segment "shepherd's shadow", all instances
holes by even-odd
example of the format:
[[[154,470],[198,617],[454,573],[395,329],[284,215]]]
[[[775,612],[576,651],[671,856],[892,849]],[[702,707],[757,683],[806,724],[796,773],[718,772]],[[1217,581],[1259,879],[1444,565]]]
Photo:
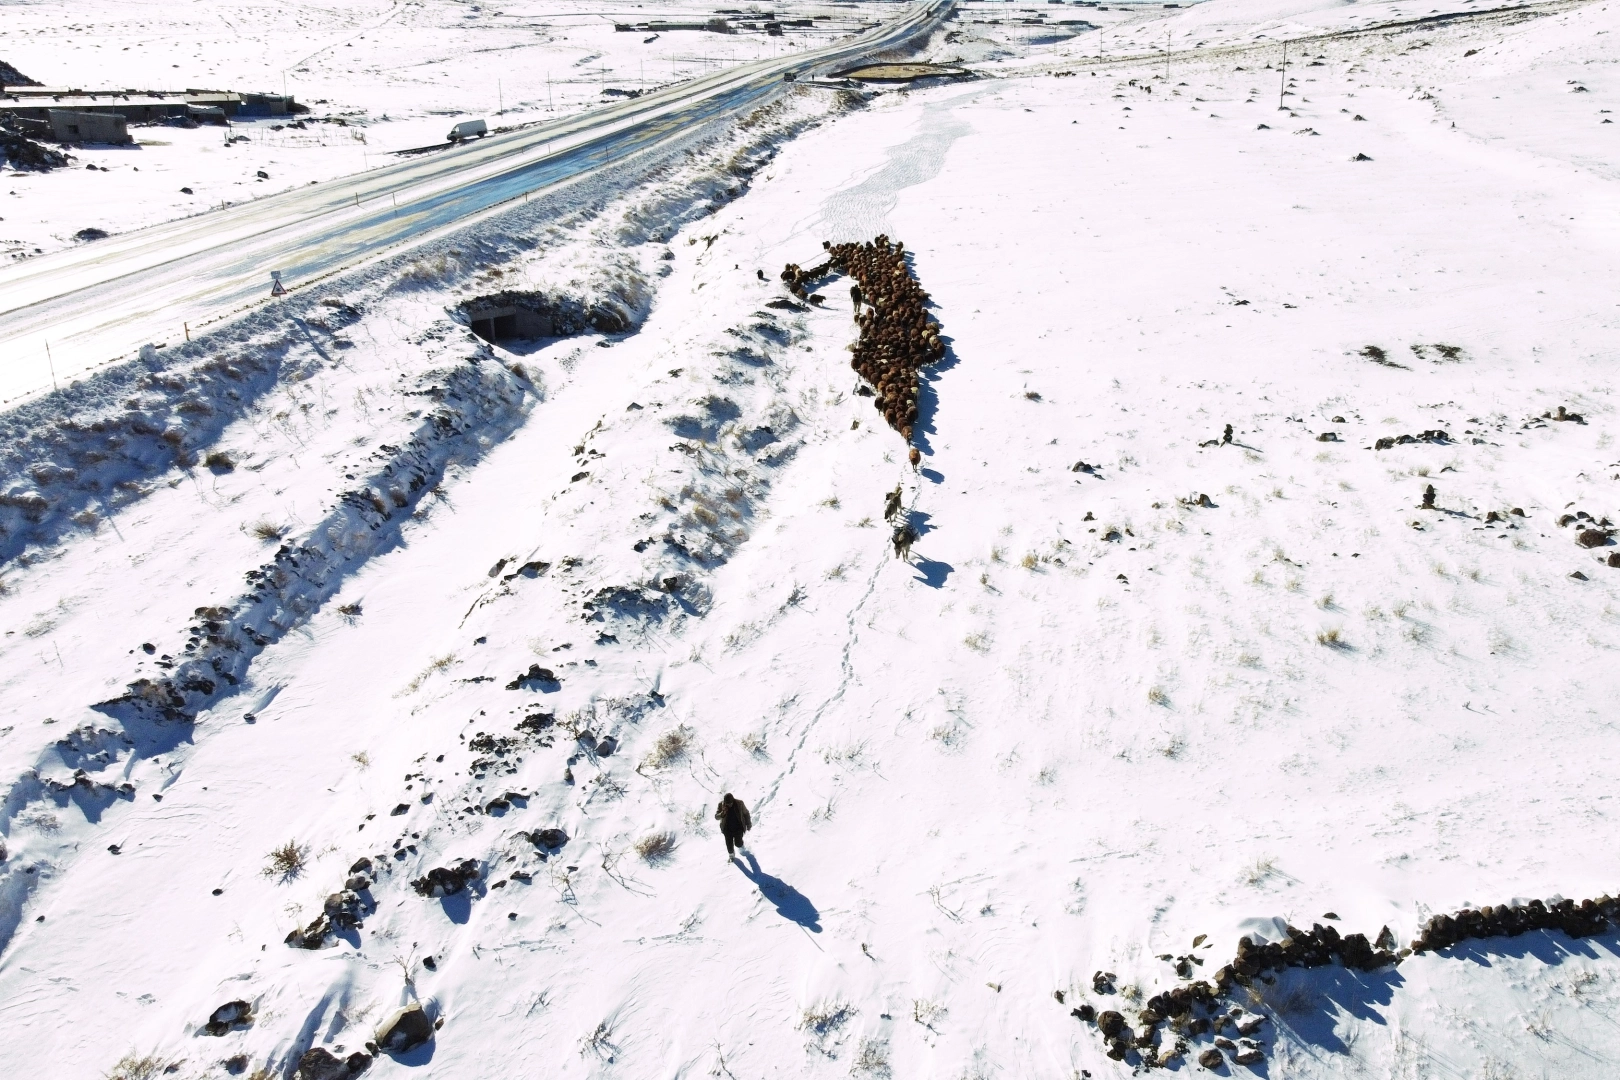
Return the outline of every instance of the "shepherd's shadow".
[[[781,880],[762,871],[752,852],[745,851],[746,865],[740,861],[736,863],[741,872],[758,887],[762,895],[773,904],[779,914],[815,933],[821,933],[819,912],[811,901],[796,889]]]

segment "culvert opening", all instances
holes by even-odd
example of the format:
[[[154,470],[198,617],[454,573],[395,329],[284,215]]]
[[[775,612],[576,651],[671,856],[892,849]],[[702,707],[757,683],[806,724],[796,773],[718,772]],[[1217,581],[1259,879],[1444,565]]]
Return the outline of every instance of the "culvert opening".
[[[539,292],[509,291],[467,299],[458,306],[459,314],[476,336],[493,343],[500,343],[561,338],[593,331],[606,334],[620,333],[632,329],[637,321],[630,310],[612,297],[588,304],[575,298]]]

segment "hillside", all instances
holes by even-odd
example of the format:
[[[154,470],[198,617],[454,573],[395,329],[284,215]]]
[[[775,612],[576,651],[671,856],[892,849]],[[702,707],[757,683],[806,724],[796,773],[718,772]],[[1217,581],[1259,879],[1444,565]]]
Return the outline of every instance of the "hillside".
[[[1408,949],[1436,914],[1612,893],[1614,649],[1620,645],[1615,355],[1615,13],[1603,2],[1515,6],[1211,2],[1082,14],[1104,28],[1035,42],[991,4],[965,3],[928,58],[973,67],[976,80],[872,94],[807,87],[697,143],[633,186],[495,218],[435,247],[301,293],[165,361],[7,414],[0,773],[5,785],[0,1043],[18,1076],[290,1076],[310,1047],[361,1053],[393,1010],[417,1001],[440,1025],[425,1046],[370,1062],[374,1077],[1127,1076],[1153,1058],[1191,1075],[1219,1032],[1168,1024],[1118,1062],[1084,1007],[1141,1025],[1144,1004],[1313,923]],[[1608,1077],[1619,1058],[1620,932],[1598,924],[1483,935],[1359,971],[1339,963],[1262,972],[1225,993],[1262,1060],[1219,1065],[1222,1076]],[[851,278],[829,271],[801,301],[780,272],[877,238],[899,242],[947,349],[921,376],[913,465],[851,370]],[[490,343],[471,334],[467,303],[505,296],[544,312],[566,336]],[[747,857],[727,862],[713,809],[730,791],[752,810]],[[238,999],[252,1019],[206,1034],[211,1012]],[[297,945],[324,912],[359,917]]]

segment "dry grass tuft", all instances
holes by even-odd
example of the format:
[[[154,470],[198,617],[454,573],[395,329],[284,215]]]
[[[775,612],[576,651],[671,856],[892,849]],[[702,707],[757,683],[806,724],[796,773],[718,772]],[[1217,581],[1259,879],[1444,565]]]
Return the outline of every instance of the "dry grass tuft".
[[[1340,650],[1349,650],[1351,647],[1348,641],[1343,638],[1341,630],[1336,627],[1320,630],[1316,636],[1318,643],[1327,647]]]
[[[636,841],[634,848],[638,856],[650,865],[658,865],[670,860],[678,844],[678,840],[674,832],[664,831],[649,834]]]
[[[279,541],[288,531],[286,526],[280,525],[266,519],[262,519],[247,527],[250,534],[261,541],[270,542]]]
[[[867,1037],[861,1040],[856,1058],[851,1067],[852,1073],[859,1075],[886,1078],[893,1074],[888,1059],[888,1045],[880,1039]]]
[[[132,1053],[126,1055],[115,1064],[110,1072],[106,1074],[107,1080],[151,1080],[164,1072],[168,1064],[165,1060],[154,1055],[137,1056]]]
[[[690,751],[694,735],[693,729],[683,724],[663,734],[656,742],[644,763],[646,767],[657,769],[666,768],[686,758]]]

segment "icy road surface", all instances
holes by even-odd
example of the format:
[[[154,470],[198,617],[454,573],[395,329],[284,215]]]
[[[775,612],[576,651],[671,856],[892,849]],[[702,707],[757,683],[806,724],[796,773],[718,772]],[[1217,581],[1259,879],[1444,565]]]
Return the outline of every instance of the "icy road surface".
[[[555,187],[669,140],[708,120],[758,105],[780,89],[786,72],[804,76],[900,45],[948,15],[955,0],[929,0],[850,42],[744,65],[562,121],[492,137],[430,157],[113,238],[104,243],[0,268],[0,399],[11,401],[111,361],[146,343],[166,343],[268,297],[272,269],[291,287],[307,284],[406,244],[426,239],[504,203]]]

